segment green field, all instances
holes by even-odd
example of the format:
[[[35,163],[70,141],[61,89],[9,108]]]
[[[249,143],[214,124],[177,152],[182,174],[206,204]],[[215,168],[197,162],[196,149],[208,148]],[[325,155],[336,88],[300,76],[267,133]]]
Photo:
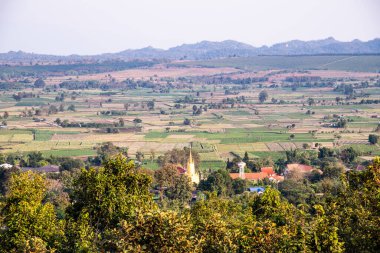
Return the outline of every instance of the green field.
[[[51,140],[52,136],[55,134],[77,134],[80,132],[76,132],[58,131],[40,130],[35,130],[35,141],[47,141]]]
[[[43,154],[43,155],[48,157],[48,156],[67,157],[88,156],[92,156],[96,155],[96,150],[90,149],[74,149],[72,150],[48,150],[40,152]]]

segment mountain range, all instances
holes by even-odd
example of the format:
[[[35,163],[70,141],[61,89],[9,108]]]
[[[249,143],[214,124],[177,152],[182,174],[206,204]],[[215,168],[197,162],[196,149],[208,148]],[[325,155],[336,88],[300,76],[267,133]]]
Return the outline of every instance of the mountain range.
[[[107,53],[96,55],[75,55],[63,56],[40,54],[28,53],[21,51],[11,51],[7,53],[0,53],[0,61],[69,61],[98,60],[121,60],[144,59],[166,59],[173,60],[177,59],[200,60],[230,57],[246,57],[262,55],[316,55],[327,54],[331,55],[348,54],[380,54],[380,39],[375,39],[364,42],[357,39],[349,42],[342,42],[330,37],[325,39],[308,41],[294,40],[276,44],[269,46],[255,47],[251,45],[232,40],[227,40],[219,42],[203,41],[192,44],[185,44],[167,49],[167,50],[149,47],[138,49],[130,49],[115,53]]]

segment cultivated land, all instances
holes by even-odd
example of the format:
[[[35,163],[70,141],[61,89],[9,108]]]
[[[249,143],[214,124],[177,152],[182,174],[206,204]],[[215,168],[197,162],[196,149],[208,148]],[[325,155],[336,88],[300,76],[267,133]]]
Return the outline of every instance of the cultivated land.
[[[38,76],[10,75],[8,82],[18,83],[27,78],[31,83],[20,89],[2,89],[0,95],[0,115],[9,114],[5,119],[7,126],[0,129],[0,153],[26,153],[32,151],[41,151],[44,155],[84,157],[95,155],[97,146],[105,142],[111,142],[117,146],[128,148],[128,153],[132,156],[141,151],[145,156],[146,167],[157,169],[155,158],[174,148],[182,148],[191,144],[201,157],[201,169],[212,169],[224,167],[227,159],[247,152],[253,157],[269,157],[276,159],[284,156],[285,150],[306,149],[312,152],[319,146],[342,148],[350,146],[360,151],[364,158],[380,155],[380,146],[368,144],[368,136],[376,130],[380,120],[380,103],[369,103],[365,101],[380,99],[380,56],[301,56],[297,57],[269,56],[267,57],[236,58],[197,62],[180,61],[169,63],[161,63],[126,70],[74,75],[66,70],[52,73],[48,71],[38,74],[46,83],[44,88],[31,87]],[[264,90],[268,93],[268,99],[260,104],[259,93]],[[18,101],[12,95],[23,92],[31,95]],[[333,127],[342,117],[346,122],[345,127]],[[60,85],[64,82],[81,85],[86,83],[88,87]],[[74,125],[70,126],[55,123],[57,118]],[[62,105],[64,111],[51,109]],[[352,91],[343,89],[346,85],[352,87]],[[75,105],[75,110],[67,110],[70,105]],[[184,119],[189,119],[189,124],[184,124]],[[7,67],[7,75],[12,70]],[[99,87],[87,83],[97,83]],[[141,118],[141,123],[133,121]]]

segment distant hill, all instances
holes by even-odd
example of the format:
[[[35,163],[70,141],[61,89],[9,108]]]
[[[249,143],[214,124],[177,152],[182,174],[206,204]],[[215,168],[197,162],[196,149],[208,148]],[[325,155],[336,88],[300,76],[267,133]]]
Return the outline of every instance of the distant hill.
[[[276,44],[266,49],[260,47],[260,53],[270,55],[297,55],[332,54],[380,54],[380,39],[375,39],[367,42],[363,42],[359,40],[354,40],[350,42],[342,42],[338,41],[331,37],[322,40],[306,41],[294,40],[287,42]]]
[[[180,59],[199,60],[214,59],[230,57],[245,57],[261,55],[312,55],[329,54],[333,55],[352,54],[380,54],[380,39],[376,39],[365,42],[358,40],[354,40],[350,42],[344,42],[338,41],[331,37],[320,40],[306,41],[296,40],[275,44],[271,46],[254,47],[250,45],[236,41],[231,40],[227,40],[219,42],[203,41],[192,44],[185,44],[170,48],[166,50],[149,47],[134,50],[130,49],[115,53],[107,53],[98,55],[86,56],[73,55],[67,56],[60,56],[26,53],[21,51],[4,53],[0,54],[0,61],[59,61],[102,60],[113,60],[117,59],[121,60],[142,59]]]

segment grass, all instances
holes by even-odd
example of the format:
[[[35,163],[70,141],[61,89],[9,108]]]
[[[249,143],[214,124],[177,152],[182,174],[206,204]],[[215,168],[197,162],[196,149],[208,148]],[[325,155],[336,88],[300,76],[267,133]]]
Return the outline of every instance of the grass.
[[[148,169],[155,170],[159,169],[159,164],[156,162],[158,161],[144,160],[143,165],[142,163],[142,167]]]
[[[344,145],[339,149],[343,149],[351,147],[355,150],[359,152],[360,154],[365,155],[380,155],[380,147],[376,145],[357,144],[351,144],[349,145]]]
[[[145,137],[147,139],[166,138],[169,134],[172,135],[178,134],[183,135],[193,135],[199,138],[204,138],[210,140],[220,140],[220,144],[230,144],[249,143],[260,142],[289,141],[290,133],[278,131],[270,131],[258,129],[246,129],[236,128],[234,129],[228,129],[223,133],[196,132],[192,131],[177,133],[179,132],[172,132],[170,133],[153,131],[146,134]],[[293,142],[311,142],[315,141],[324,142],[333,141],[333,139],[315,139],[311,134],[307,133],[295,133],[294,136]]]
[[[217,160],[213,160],[215,161],[209,160],[211,161],[201,161],[200,165],[200,169],[203,170],[216,170],[227,167],[226,166],[226,163],[223,161]]]
[[[177,134],[174,132],[169,132],[171,133],[163,132],[152,131],[148,133],[143,136],[147,139],[148,139],[165,138],[172,134]],[[187,134],[185,133],[180,133],[183,134]]]
[[[0,129],[0,135],[5,135],[22,134],[30,134],[32,133],[31,130],[15,129],[10,130],[8,129]]]
[[[192,146],[193,150],[199,153],[203,153],[212,152],[214,151],[214,146],[212,144],[206,143],[196,142],[192,142]]]
[[[52,136],[55,134],[79,134],[79,132],[71,131],[72,132],[66,131],[59,131],[41,130],[36,130],[35,133],[35,141],[47,141],[51,140]]]
[[[285,159],[286,157],[285,152],[283,151],[272,151],[264,152],[256,151],[254,152],[248,152],[249,156],[253,157],[264,158],[269,158],[269,157],[273,159],[274,160],[280,159],[281,158]]]
[[[41,151],[41,153],[45,156],[49,156],[66,157],[85,156],[92,156],[96,155],[96,150],[90,149],[71,149],[73,150],[67,149],[69,150],[51,150]]]
[[[37,131],[35,131],[34,140],[37,141],[47,141],[51,140],[52,135],[53,137],[54,132],[50,131],[35,130]]]

